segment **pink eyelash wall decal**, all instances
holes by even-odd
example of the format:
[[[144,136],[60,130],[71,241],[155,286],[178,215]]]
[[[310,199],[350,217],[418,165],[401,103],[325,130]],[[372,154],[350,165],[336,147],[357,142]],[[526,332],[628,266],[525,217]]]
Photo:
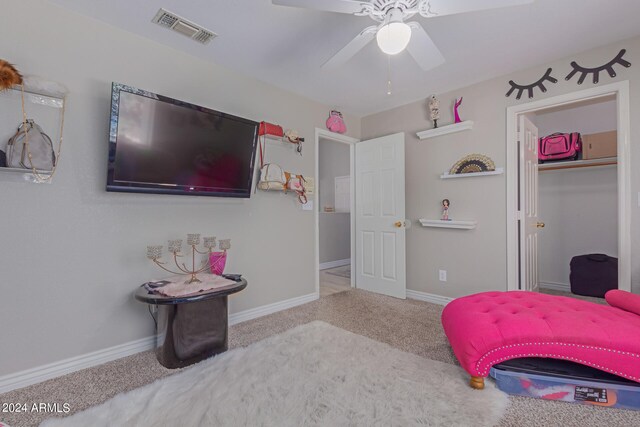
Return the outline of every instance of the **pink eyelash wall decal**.
[[[599,81],[599,76],[601,72],[606,70],[611,78],[613,78],[617,75],[613,67],[617,64],[621,65],[627,68],[631,66],[630,62],[626,61],[623,57],[626,52],[626,49],[622,49],[611,61],[601,66],[593,68],[589,68],[581,66],[574,61],[570,63],[573,69],[566,77],[565,80],[569,80],[578,73],[581,73],[577,83],[581,85],[589,74],[593,74],[593,84],[597,84]]]
[[[528,97],[533,98],[535,87],[539,88],[543,93],[547,91],[546,87],[544,85],[545,81],[555,84],[558,80],[551,76],[552,68],[548,68],[546,72],[540,79],[533,83],[526,85],[521,85],[516,83],[512,80],[508,81],[511,87],[505,96],[508,97],[515,91],[517,90],[518,92],[515,99],[520,99],[525,90],[528,92]]]

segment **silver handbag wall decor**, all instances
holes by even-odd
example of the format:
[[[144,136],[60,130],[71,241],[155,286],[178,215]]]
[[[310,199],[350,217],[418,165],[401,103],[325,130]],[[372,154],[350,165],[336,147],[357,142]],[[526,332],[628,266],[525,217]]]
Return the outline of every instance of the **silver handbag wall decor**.
[[[56,156],[51,138],[50,138],[34,120],[28,120],[20,124],[16,133],[8,142],[7,147],[7,166],[14,168],[34,169],[38,171],[45,171],[49,172],[54,170],[56,163]]]

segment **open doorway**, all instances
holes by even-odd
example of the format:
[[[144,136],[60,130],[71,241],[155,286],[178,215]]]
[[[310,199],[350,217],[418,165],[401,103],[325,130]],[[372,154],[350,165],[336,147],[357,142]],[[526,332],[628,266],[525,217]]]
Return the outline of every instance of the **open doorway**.
[[[353,213],[355,205],[354,195],[354,149],[355,139],[317,129],[317,168],[317,203],[316,210],[317,250],[317,285],[319,296],[323,297],[351,289],[354,283],[355,270],[351,264],[355,261],[353,235],[355,230]]]
[[[628,82],[622,82],[512,107],[507,110],[508,264],[508,290],[520,289],[572,296],[602,296],[607,289],[596,289],[597,284],[589,283],[589,276],[614,275],[608,286],[630,291],[630,225],[629,168],[629,127]],[[539,162],[538,139],[556,132],[568,133],[575,132],[582,134],[582,149],[574,158]]]

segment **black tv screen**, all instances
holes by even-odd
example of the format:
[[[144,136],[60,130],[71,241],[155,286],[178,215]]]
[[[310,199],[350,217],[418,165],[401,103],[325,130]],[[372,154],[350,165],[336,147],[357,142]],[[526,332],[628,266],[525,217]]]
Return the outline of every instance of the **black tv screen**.
[[[183,194],[192,195],[231,197],[250,197],[257,142],[258,122],[252,121],[173,99],[113,82],[112,93],[107,191]]]

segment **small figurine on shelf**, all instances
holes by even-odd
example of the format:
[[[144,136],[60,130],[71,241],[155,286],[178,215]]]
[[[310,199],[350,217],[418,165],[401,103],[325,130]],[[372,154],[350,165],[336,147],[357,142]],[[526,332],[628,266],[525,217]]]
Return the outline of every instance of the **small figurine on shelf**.
[[[459,115],[459,114],[458,110],[463,101],[463,97],[461,97],[458,99],[456,98],[454,105],[454,119],[455,117],[454,123],[461,123],[462,121]]]
[[[442,201],[442,205],[443,207],[441,220],[446,221],[450,221],[449,216],[449,209],[450,203],[449,199],[445,199],[443,200]]]
[[[438,123],[437,123],[440,117],[439,110],[439,101],[434,94],[429,98],[428,105],[430,112],[430,117],[433,122],[434,128],[438,128]]]

